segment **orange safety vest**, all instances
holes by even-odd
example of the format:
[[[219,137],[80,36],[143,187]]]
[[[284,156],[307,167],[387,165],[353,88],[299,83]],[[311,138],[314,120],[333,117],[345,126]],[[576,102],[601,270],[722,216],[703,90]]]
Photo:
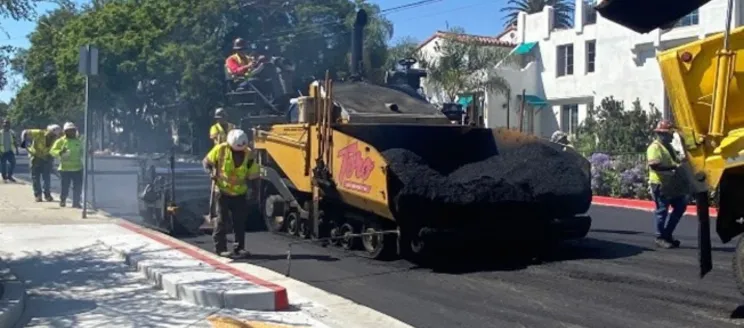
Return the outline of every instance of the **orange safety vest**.
[[[249,64],[253,61],[251,57],[245,56],[241,56],[240,54],[236,53],[226,58],[225,63],[225,68],[227,73],[230,77],[235,78],[239,77],[240,76],[236,76],[229,70],[228,65],[229,60],[233,59],[237,61],[240,66],[248,65]],[[247,70],[243,77],[248,77],[251,75],[251,71]]]

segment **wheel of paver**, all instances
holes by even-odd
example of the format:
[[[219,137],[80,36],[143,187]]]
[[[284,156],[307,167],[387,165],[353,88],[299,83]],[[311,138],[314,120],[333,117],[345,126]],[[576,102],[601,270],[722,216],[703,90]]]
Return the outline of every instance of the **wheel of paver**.
[[[354,227],[349,223],[344,223],[339,229],[339,235],[345,237],[345,238],[340,239],[340,244],[343,248],[347,250],[351,250],[356,248],[356,239],[352,237],[348,237],[349,235],[354,234]]]
[[[274,233],[283,231],[286,227],[286,214],[284,208],[284,199],[279,195],[270,195],[265,199],[264,204],[263,216],[267,230]]]
[[[389,256],[395,248],[396,244],[396,239],[394,235],[390,234],[378,234],[376,235],[368,235],[362,236],[362,244],[367,256],[376,259],[381,259]],[[383,227],[376,221],[370,221],[365,224],[362,230],[362,233],[367,234],[371,234],[380,233],[384,231]]]
[[[737,287],[740,293],[744,295],[744,235],[739,240],[736,247],[733,259],[733,269]]]
[[[300,219],[299,222],[298,236],[301,238],[305,239],[310,238],[311,234],[311,225],[308,219]]]
[[[293,211],[293,212],[288,213],[286,218],[287,224],[286,222],[287,228],[287,233],[291,235],[297,236],[299,235],[300,223],[300,218],[298,213]]]

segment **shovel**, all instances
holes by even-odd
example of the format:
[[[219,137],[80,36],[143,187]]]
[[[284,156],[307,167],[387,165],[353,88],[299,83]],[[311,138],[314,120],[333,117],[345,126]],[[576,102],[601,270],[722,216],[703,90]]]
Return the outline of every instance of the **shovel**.
[[[215,204],[215,180],[212,178],[210,190],[209,207],[209,213],[205,217],[204,223],[200,226],[199,230],[206,232],[213,230],[213,220],[216,216],[215,209],[214,210]]]

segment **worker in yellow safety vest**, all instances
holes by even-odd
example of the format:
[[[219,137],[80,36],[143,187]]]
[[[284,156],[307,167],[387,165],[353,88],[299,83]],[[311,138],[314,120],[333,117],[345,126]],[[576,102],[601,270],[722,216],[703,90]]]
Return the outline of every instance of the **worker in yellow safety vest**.
[[[50,178],[52,169],[53,161],[50,151],[52,146],[62,133],[62,129],[58,124],[53,124],[48,126],[46,130],[40,129],[28,129],[23,131],[21,138],[26,146],[30,159],[30,167],[32,182],[34,196],[37,202],[41,202],[42,191],[46,201],[53,201],[50,189]],[[42,179],[43,181],[43,189],[42,186]]]
[[[670,121],[662,120],[658,124],[654,131],[656,135],[655,140],[648,146],[646,154],[649,168],[649,188],[656,207],[654,214],[656,227],[656,246],[663,248],[675,248],[680,246],[680,241],[673,238],[674,230],[685,212],[688,200],[683,188],[676,188],[682,178],[677,172],[681,162],[672,146],[673,134],[673,127]],[[670,205],[673,213],[668,213]]]
[[[214,146],[203,160],[203,165],[206,171],[211,175],[216,187],[217,216],[214,223],[213,238],[216,253],[225,257],[243,257],[251,254],[245,250],[245,227],[249,213],[248,198],[253,196],[259,174],[259,165],[255,163],[252,151],[248,146],[249,140],[245,132],[239,129],[234,129],[227,134],[227,141]],[[232,252],[227,251],[226,226],[226,221],[231,219],[237,245]]]
[[[11,128],[11,123],[9,119],[4,119],[2,129],[0,129],[0,172],[2,175],[3,182],[17,182],[13,177],[13,173],[16,165],[16,159],[15,157],[18,153],[18,144],[15,133]]]
[[[59,166],[58,171],[60,172],[61,184],[60,207],[65,207],[71,185],[73,192],[72,197],[72,207],[77,208],[81,208],[81,202],[83,175],[83,144],[79,138],[75,123],[68,122],[63,125],[64,136],[56,140],[50,151],[53,156],[59,159]]]
[[[227,121],[227,116],[225,110],[222,108],[216,108],[214,116],[216,123],[210,127],[210,138],[214,143],[216,145],[226,142],[228,132],[236,128],[235,125]]]

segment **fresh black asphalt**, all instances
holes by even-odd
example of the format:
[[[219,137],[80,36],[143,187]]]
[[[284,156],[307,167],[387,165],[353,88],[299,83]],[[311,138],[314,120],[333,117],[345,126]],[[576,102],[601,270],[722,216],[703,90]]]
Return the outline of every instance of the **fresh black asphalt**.
[[[430,269],[419,268],[405,261],[381,262],[361,258],[341,251],[308,244],[293,245],[292,277],[392,316],[417,327],[731,327],[744,326],[744,320],[730,319],[739,316],[744,299],[736,290],[732,275],[731,264],[734,244],[714,244],[714,270],[704,279],[699,279],[696,261],[696,221],[691,217],[685,217],[677,230],[677,238],[682,241],[682,249],[660,250],[653,248],[652,217],[648,212],[597,206],[593,206],[589,213],[594,219],[592,229],[587,239],[562,245],[546,262],[507,268],[494,268],[499,259],[479,254],[482,265],[473,265],[463,272],[435,272]],[[127,159],[96,160],[96,169],[107,172],[96,176],[96,206],[114,215],[137,220],[135,162]],[[285,238],[264,232],[252,232],[247,235],[249,249],[254,255],[250,262],[284,274],[287,268],[286,253],[289,244]],[[211,238],[206,235],[184,240],[207,249],[211,249]],[[26,170],[21,159],[19,177],[27,179]],[[461,254],[465,258],[477,254]],[[57,183],[54,178],[53,186],[56,191]]]

